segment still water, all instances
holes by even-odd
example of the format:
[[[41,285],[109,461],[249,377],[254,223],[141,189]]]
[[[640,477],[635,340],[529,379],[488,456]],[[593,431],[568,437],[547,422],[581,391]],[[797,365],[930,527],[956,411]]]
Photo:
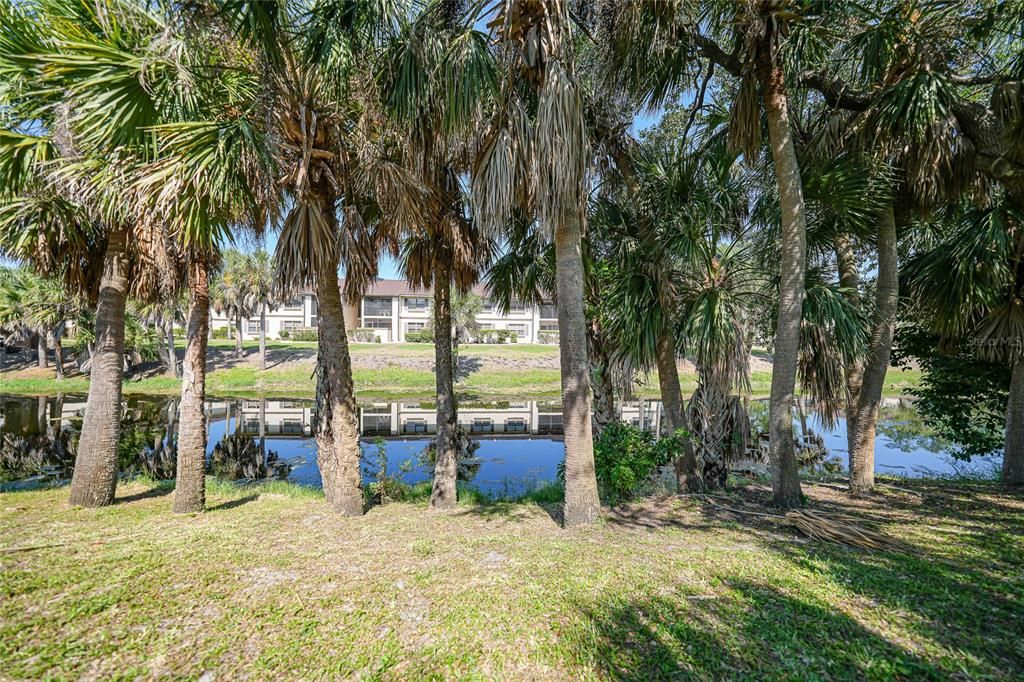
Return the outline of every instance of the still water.
[[[210,400],[207,405],[209,472],[227,480],[283,479],[314,486],[321,484],[315,458],[317,449],[312,435],[313,405],[310,401],[265,399],[245,400]],[[464,462],[459,474],[468,484],[493,497],[515,496],[555,478],[563,453],[560,405],[556,402],[523,401],[461,402],[460,422],[474,442],[472,457]],[[70,477],[85,403],[85,396],[41,397],[0,396],[0,481],[9,486]],[[427,401],[360,404],[366,478],[372,477],[382,466],[409,484],[430,478],[430,467],[424,453],[435,430],[434,403]],[[949,446],[932,435],[907,400],[890,399],[883,408],[876,445],[876,471],[904,476],[985,475],[999,468],[1000,458],[994,456],[961,463],[949,455]],[[123,473],[173,479],[178,403],[169,397],[132,397],[126,400],[119,457]],[[827,429],[814,411],[801,409],[793,416],[797,434],[805,442],[823,444],[827,453],[818,465],[841,471],[847,464],[845,423]],[[659,401],[631,401],[618,406],[622,420],[656,431],[660,428],[661,413]],[[754,427],[767,423],[767,405],[755,401],[750,409]]]

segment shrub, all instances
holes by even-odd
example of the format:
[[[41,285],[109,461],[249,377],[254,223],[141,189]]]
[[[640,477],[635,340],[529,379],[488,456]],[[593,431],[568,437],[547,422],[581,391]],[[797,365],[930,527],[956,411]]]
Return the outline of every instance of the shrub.
[[[560,337],[558,332],[539,332],[538,335],[538,342],[542,344],[558,344]]]
[[[309,342],[314,342],[318,340],[318,334],[316,329],[302,328],[289,330],[289,338],[294,341]]]
[[[517,334],[511,330],[503,329],[484,329],[479,332],[477,339],[477,343],[494,344],[513,343],[517,342]]]
[[[226,326],[213,329],[211,333],[211,339],[228,339],[228,329]]]
[[[425,330],[414,331],[410,331],[405,334],[405,340],[410,343],[434,343],[434,335],[432,330],[424,329]]]
[[[615,422],[605,427],[594,443],[594,453],[596,476],[603,501],[611,505],[632,497],[639,493],[657,468],[668,463],[679,449],[679,440],[684,434],[658,439],[651,433],[629,424]]]
[[[279,332],[279,338],[284,340],[289,339],[290,334],[289,330],[285,329],[281,329]]]
[[[374,332],[374,330],[365,328],[357,328],[350,333],[350,339],[354,342],[368,343],[379,342],[379,339]]]

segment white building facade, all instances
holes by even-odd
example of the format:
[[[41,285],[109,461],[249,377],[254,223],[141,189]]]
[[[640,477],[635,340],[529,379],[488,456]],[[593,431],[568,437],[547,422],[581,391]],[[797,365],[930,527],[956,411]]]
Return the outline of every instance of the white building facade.
[[[404,342],[408,333],[422,331],[427,328],[432,318],[432,291],[411,288],[404,280],[377,280],[357,304],[346,303],[344,312],[346,327],[350,331],[358,329],[371,330],[376,339],[384,343]],[[507,315],[501,312],[482,286],[477,286],[473,292],[482,299],[483,309],[477,316],[477,322],[481,330],[503,330],[514,333],[517,343],[557,343],[558,335],[557,310],[552,302],[538,306],[514,301]],[[266,314],[268,339],[282,338],[281,332],[316,328],[318,320],[316,295],[306,291]],[[256,316],[242,320],[242,339],[258,339],[260,331],[260,318]],[[235,323],[222,313],[212,312],[211,317],[211,330],[229,327],[233,330]]]

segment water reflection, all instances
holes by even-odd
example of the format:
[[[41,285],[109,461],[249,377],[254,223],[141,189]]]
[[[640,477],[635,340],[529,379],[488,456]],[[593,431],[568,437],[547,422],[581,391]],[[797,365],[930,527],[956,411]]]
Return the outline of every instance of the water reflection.
[[[493,496],[515,495],[555,478],[563,454],[561,408],[557,401],[501,401],[460,403],[460,424],[468,437],[460,467],[460,479]],[[313,403],[305,400],[209,400],[206,411],[209,437],[209,473],[228,480],[243,481],[282,479],[320,486],[312,435]],[[86,399],[80,396],[37,398],[0,396],[0,482],[70,478]],[[372,402],[359,407],[367,481],[381,474],[371,462],[382,460],[387,474],[411,483],[430,479],[433,467],[431,446],[436,427],[435,405],[430,401]],[[962,473],[985,473],[999,466],[997,456],[960,464],[947,455],[948,445],[932,435],[907,400],[889,399],[883,408],[876,446],[876,470],[911,476]],[[131,397],[125,401],[119,457],[121,470],[127,474],[143,474],[159,479],[174,478],[177,434],[177,401],[168,397]],[[845,469],[847,462],[845,423],[826,430],[817,415],[803,404],[794,411],[794,427],[803,465],[833,472]],[[618,405],[620,419],[658,433],[662,425],[660,401],[638,400]],[[755,433],[750,466],[764,468],[767,440],[757,435],[767,430],[767,405],[756,400],[749,406]],[[379,458],[380,443],[384,443],[385,457]]]

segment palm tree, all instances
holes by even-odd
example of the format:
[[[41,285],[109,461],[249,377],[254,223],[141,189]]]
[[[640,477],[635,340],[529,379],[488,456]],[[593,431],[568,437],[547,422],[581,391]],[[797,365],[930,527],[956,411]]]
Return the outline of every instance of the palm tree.
[[[496,110],[473,172],[474,214],[486,233],[496,234],[509,223],[514,206],[520,206],[554,242],[561,360],[566,489],[563,516],[566,527],[588,523],[597,518],[600,506],[594,467],[586,318],[584,304],[585,279],[582,243],[586,174],[590,152],[581,93],[575,78],[575,55],[567,1],[559,0],[541,3],[530,0],[504,0],[491,24],[496,30],[503,70]]]
[[[153,52],[150,59],[118,61],[143,41],[147,44],[160,20],[137,5],[121,0],[106,0],[100,12],[89,2],[38,2],[0,4],[3,39],[0,43],[0,71],[9,87],[4,89],[5,125],[0,146],[4,179],[0,238],[9,256],[32,263],[41,274],[61,273],[68,291],[80,292],[96,303],[95,338],[89,394],[70,494],[72,504],[97,507],[113,502],[117,472],[117,445],[120,428],[125,304],[130,293],[146,300],[162,287],[159,265],[173,259],[157,221],[143,219],[135,209],[133,189],[126,177],[124,151],[145,136],[144,127],[159,122],[153,100],[173,93],[139,88],[142,78],[156,78],[182,65]],[[97,89],[103,89],[107,96],[97,100]],[[115,138],[105,137],[114,128]]]
[[[80,316],[81,304],[78,297],[68,294],[57,279],[38,276],[27,269],[5,271],[0,280],[0,322],[7,338],[27,339],[34,336],[40,340],[45,355],[46,341],[53,347],[56,379],[62,380],[64,376],[63,338],[68,325]]]
[[[910,302],[928,313],[933,329],[951,345],[960,344],[972,347],[982,360],[1006,363],[1010,371],[1010,384],[1006,415],[1006,442],[1001,478],[1005,485],[1024,485],[1024,324],[1024,214],[1003,197],[995,196],[993,206],[983,209],[965,206],[955,207],[939,216],[939,237],[931,248],[914,255],[904,268]]]
[[[278,301],[275,290],[274,269],[272,260],[265,250],[261,249],[246,255],[241,273],[242,289],[245,293],[246,307],[250,310],[258,311],[260,316],[259,357],[260,369],[265,371],[267,350],[266,343],[266,316],[268,309]]]
[[[452,290],[467,294],[489,259],[490,247],[466,214],[466,203],[458,177],[468,169],[470,134],[493,96],[496,68],[484,33],[474,29],[476,15],[453,12],[449,2],[430,2],[413,21],[407,22],[385,55],[381,96],[394,120],[410,141],[404,164],[433,201],[425,223],[416,227],[404,240],[402,255],[403,272],[412,285],[433,290],[433,320],[437,406],[436,458],[430,509],[451,509],[456,503],[458,420],[454,386],[455,364],[453,350]]]
[[[251,306],[252,301],[247,290],[246,271],[248,265],[246,255],[236,250],[229,250],[223,256],[223,265],[211,286],[211,301],[215,311],[234,321],[235,357],[240,360],[244,357],[243,340],[243,319],[250,317],[253,313]]]

